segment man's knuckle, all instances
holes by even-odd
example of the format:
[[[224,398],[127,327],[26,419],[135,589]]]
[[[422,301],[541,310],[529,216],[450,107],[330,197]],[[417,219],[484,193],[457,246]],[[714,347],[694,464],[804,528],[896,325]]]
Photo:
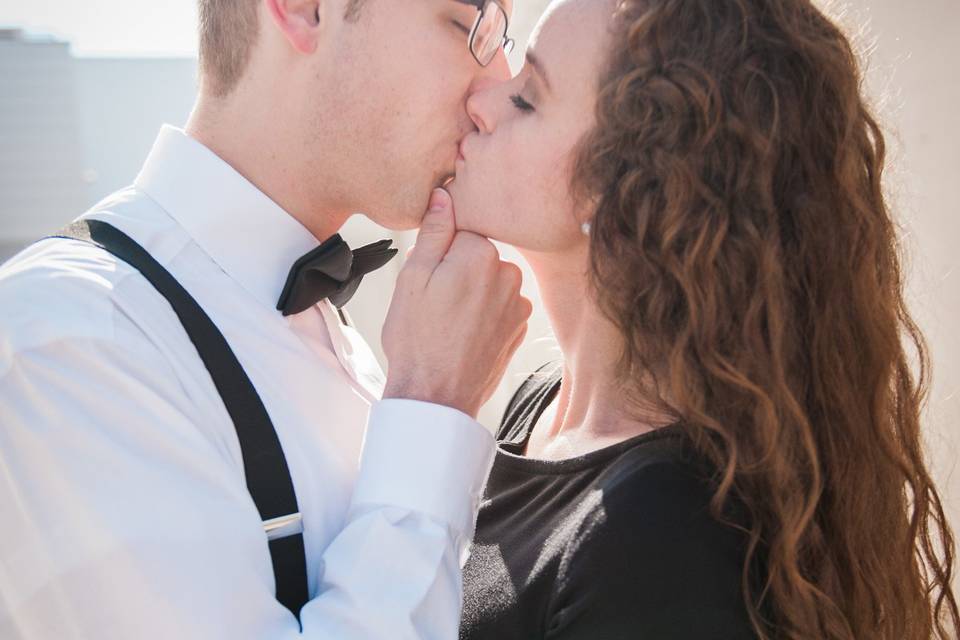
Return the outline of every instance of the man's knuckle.
[[[523,275],[519,267],[511,263],[502,263],[501,272],[506,283],[511,292],[515,294],[522,287]]]
[[[481,239],[481,255],[484,260],[497,263],[499,262],[499,255],[497,249],[490,240]]]
[[[524,297],[520,297],[519,306],[518,304],[521,315],[525,321],[531,317],[534,308],[532,302],[528,299]]]

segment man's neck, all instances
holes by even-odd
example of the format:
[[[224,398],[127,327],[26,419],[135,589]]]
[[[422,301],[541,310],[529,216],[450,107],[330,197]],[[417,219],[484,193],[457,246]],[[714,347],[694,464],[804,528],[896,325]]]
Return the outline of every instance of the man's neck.
[[[281,120],[276,113],[259,113],[251,106],[259,103],[250,100],[239,107],[235,105],[243,100],[222,101],[200,98],[192,113],[184,130],[187,134],[208,148],[306,228],[321,242],[337,233],[352,213],[313,197],[316,185],[323,183],[323,176],[313,176],[309,181],[302,179],[307,160],[298,158],[295,151],[302,147],[302,141],[290,136],[288,140],[282,128],[270,125]]]

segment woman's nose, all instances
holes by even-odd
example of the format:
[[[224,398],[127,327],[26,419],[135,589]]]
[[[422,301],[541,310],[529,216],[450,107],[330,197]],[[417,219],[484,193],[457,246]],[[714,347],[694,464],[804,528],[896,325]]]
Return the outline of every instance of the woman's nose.
[[[488,108],[489,100],[489,95],[496,83],[492,81],[477,82],[471,89],[471,91],[467,98],[466,109],[469,116],[478,130],[482,133],[490,133],[493,129],[493,117]]]
[[[495,126],[495,116],[492,98],[496,93],[496,89],[511,79],[511,74],[505,53],[501,50],[477,78],[472,83],[467,100],[467,112],[477,128],[482,132],[489,133]]]

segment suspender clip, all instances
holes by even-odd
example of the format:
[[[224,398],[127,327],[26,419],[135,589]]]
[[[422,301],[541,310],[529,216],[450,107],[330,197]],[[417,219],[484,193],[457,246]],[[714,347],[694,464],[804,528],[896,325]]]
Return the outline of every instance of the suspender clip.
[[[269,541],[294,536],[303,532],[302,516],[300,512],[271,519],[263,522],[263,527]]]

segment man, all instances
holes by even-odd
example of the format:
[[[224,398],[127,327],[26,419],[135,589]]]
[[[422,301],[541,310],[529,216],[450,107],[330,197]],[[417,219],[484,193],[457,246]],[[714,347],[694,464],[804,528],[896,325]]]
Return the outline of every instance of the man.
[[[455,231],[449,196],[437,189],[424,216],[426,196],[452,172],[460,138],[473,128],[464,106],[469,91],[508,74],[501,46],[511,3],[427,0],[201,0],[200,92],[185,132],[165,127],[133,186],[95,206],[65,239],[46,239],[0,268],[0,638],[450,638],[456,636],[460,604],[459,562],[471,537],[476,506],[493,453],[492,438],[474,419],[523,336],[531,305],[519,295],[519,271],[501,260],[487,239]],[[368,348],[338,309],[362,275],[335,234],[355,210],[390,229],[422,228],[401,274],[382,338],[390,372],[385,381]],[[252,441],[278,443],[280,474],[264,478],[269,487],[292,481],[293,512],[266,518],[258,466],[271,457],[246,440],[262,425]],[[310,290],[333,279],[333,290]]]

